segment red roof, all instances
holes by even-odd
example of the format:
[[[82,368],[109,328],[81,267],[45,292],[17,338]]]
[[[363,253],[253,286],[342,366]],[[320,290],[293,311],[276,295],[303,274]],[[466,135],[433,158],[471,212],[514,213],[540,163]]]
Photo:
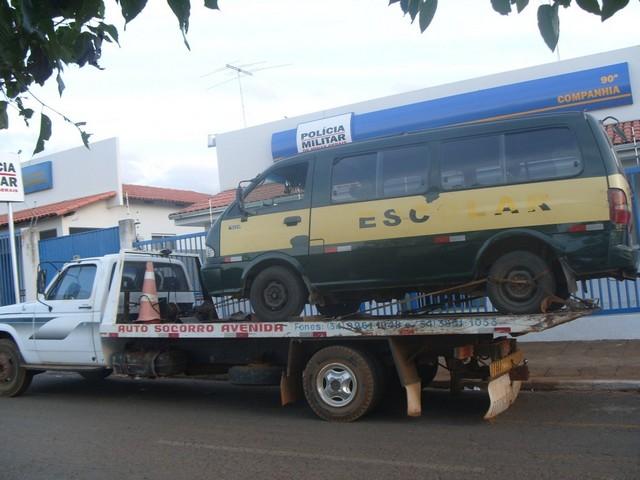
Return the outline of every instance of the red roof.
[[[187,205],[206,201],[211,195],[203,193],[187,190],[183,190],[167,188],[146,186],[127,184],[123,184],[123,194],[130,199],[157,201],[162,201],[172,203],[183,204]]]
[[[14,213],[14,222],[18,223],[46,217],[62,216],[74,212],[80,208],[90,205],[97,202],[111,198],[116,196],[116,192],[112,191],[74,199],[21,210]],[[0,215],[0,226],[8,225],[8,215]]]
[[[236,189],[230,189],[218,193],[218,194],[208,197],[205,201],[201,201],[193,204],[177,212],[171,214],[170,217],[176,215],[189,213],[199,211],[206,211],[210,208],[218,208],[227,206],[235,200]]]
[[[634,121],[621,122],[617,125],[624,133],[626,137],[626,140],[624,139],[614,130],[613,125],[606,125],[605,128],[609,136],[614,144],[634,143],[634,139],[638,142],[640,142],[640,120],[632,120]]]

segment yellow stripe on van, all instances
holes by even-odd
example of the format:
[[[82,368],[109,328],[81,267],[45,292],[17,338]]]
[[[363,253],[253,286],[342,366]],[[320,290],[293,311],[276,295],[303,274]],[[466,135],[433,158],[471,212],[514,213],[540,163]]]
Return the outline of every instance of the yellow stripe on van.
[[[303,236],[307,237],[309,233],[309,209],[298,210],[250,216],[243,223],[240,219],[224,220],[221,224],[221,235],[220,256],[226,256],[252,252],[292,249],[291,240],[296,237]],[[297,225],[287,227],[284,223],[284,218],[298,216],[302,219]]]
[[[323,239],[325,244],[332,244],[478,231],[484,230],[609,220],[606,177],[595,177],[512,185],[441,193],[438,198],[428,203],[424,196],[415,196],[327,206],[313,209],[311,216],[311,239]]]

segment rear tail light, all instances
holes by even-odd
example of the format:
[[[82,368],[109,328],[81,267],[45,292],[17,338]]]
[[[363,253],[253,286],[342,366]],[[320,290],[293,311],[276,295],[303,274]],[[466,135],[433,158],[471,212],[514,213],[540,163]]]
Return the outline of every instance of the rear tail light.
[[[608,190],[608,194],[610,217],[610,221],[615,224],[626,225],[631,225],[631,212],[625,192],[623,190],[615,188],[611,188]]]

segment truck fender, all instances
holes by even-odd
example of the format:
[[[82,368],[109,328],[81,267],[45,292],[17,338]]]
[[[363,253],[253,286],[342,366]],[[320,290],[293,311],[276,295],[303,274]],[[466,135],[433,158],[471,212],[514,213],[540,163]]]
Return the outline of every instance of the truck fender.
[[[501,241],[517,237],[523,238],[528,238],[544,244],[551,249],[559,260],[564,256],[564,249],[550,236],[531,229],[510,229],[510,230],[499,232],[487,240],[478,251],[474,260],[474,278],[480,274],[479,267],[484,256],[491,248]]]
[[[16,345],[20,353],[25,364],[38,363],[38,359],[36,355],[35,351],[28,349],[25,343],[24,335],[20,335],[13,326],[6,324],[0,323],[0,338],[5,338],[13,341]],[[33,332],[29,329],[29,335]]]
[[[242,286],[242,290],[246,291],[248,284],[248,279],[252,277],[256,271],[270,265],[283,265],[288,267],[300,275],[308,290],[310,293],[312,290],[312,286],[304,271],[303,267],[297,259],[288,255],[278,252],[270,252],[258,256],[248,263],[248,264],[244,270],[241,278]]]

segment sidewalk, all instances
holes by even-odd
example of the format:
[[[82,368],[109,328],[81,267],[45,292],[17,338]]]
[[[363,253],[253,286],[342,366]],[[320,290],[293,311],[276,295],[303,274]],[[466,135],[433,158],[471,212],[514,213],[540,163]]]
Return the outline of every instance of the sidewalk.
[[[530,373],[530,380],[523,383],[523,390],[585,390],[640,391],[640,340],[601,341],[534,342],[519,342],[519,346],[528,362]],[[434,382],[444,387],[448,382],[448,372],[441,368]]]

